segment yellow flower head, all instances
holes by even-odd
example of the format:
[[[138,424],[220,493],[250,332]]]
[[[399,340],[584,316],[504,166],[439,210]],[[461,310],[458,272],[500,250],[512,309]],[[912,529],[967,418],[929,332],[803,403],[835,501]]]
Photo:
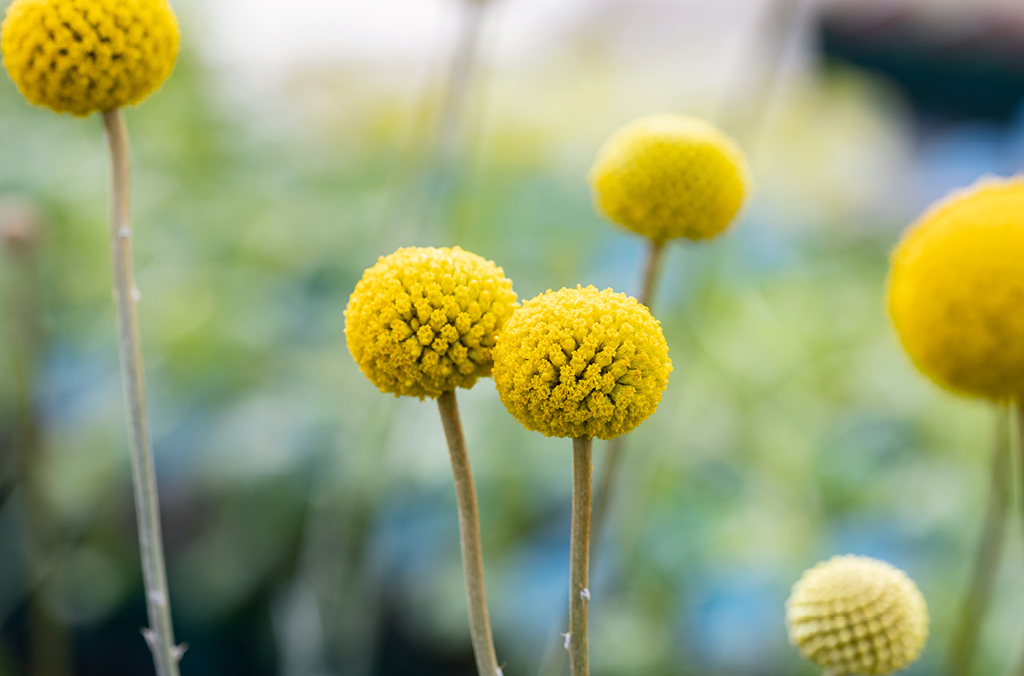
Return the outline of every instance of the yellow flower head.
[[[614,438],[631,431],[655,411],[665,389],[672,366],[659,322],[636,300],[608,289],[602,292],[592,287],[549,291],[529,301],[509,319],[495,349],[494,381],[504,405],[525,427],[549,436]]]
[[[910,229],[893,253],[888,284],[888,305],[892,320],[903,346],[917,367],[941,386],[965,394],[999,400],[1024,397],[1024,177],[1004,180],[986,179],[965,192],[958,192],[934,206]]]
[[[886,675],[901,670],[917,660],[928,637],[929,617],[925,601],[916,584],[902,571],[887,563],[867,557],[847,555],[834,557],[808,570],[794,586],[786,607],[786,621],[791,641],[807,659],[836,676],[855,674],[862,676]]]
[[[347,343],[350,351],[363,372],[381,391],[399,395],[435,398],[458,387],[471,388],[478,378],[490,374],[492,363],[491,352],[498,334],[517,305],[512,283],[494,263],[459,248],[421,248],[409,247],[380,258],[376,265],[366,270],[350,298],[345,314]]]
[[[591,171],[590,179],[597,207],[611,220],[658,243],[681,237],[696,240],[712,238],[726,229],[741,208],[748,191],[747,167],[743,153],[731,139],[715,127],[701,120],[683,116],[662,114],[641,118],[615,133],[602,148]]]
[[[162,84],[172,71],[179,49],[179,29],[175,15],[166,0],[13,0],[0,31],[0,46],[7,71],[29,103],[82,116],[140,102]]]

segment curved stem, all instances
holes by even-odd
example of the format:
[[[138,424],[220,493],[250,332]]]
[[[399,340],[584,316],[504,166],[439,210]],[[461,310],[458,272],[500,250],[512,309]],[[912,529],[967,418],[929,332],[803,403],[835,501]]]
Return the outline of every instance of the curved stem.
[[[111,247],[113,259],[114,293],[118,326],[119,350],[127,412],[134,494],[148,616],[150,627],[142,631],[153,654],[157,676],[177,676],[181,650],[175,645],[165,567],[157,491],[147,414],[144,374],[137,307],[138,293],[135,286],[132,262],[129,185],[130,164],[127,132],[121,111],[117,109],[103,114],[112,163]]]
[[[449,448],[455,485],[460,531],[460,539],[469,614],[471,638],[479,674],[490,676],[500,675],[489,618],[485,589],[481,539],[477,499],[472,472],[463,434],[456,396],[453,391],[442,394],[437,401]]]
[[[588,645],[589,569],[592,497],[592,438],[585,437],[573,439],[573,485],[570,566],[570,606],[568,647],[570,656],[570,667],[572,676],[589,676],[589,649]]]
[[[977,555],[972,581],[963,602],[951,643],[946,672],[950,676],[962,676],[968,673],[975,650],[982,623],[988,606],[1005,539],[1005,527],[1009,502],[1009,480],[1011,455],[1009,410],[1001,407],[998,417],[995,446],[991,470],[991,485],[985,522]]]

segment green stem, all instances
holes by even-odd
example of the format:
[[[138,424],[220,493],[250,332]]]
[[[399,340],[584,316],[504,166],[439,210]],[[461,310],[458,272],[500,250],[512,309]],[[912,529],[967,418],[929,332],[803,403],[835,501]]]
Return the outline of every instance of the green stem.
[[[138,294],[135,284],[132,261],[129,184],[130,167],[128,138],[122,112],[117,109],[103,114],[111,158],[112,175],[111,245],[113,260],[114,294],[118,326],[119,350],[127,412],[132,471],[139,539],[148,616],[150,627],[142,631],[153,654],[157,676],[177,676],[181,650],[175,645],[165,567],[154,465],[147,415],[144,374],[137,306]]]
[[[992,462],[987,513],[970,586],[962,604],[950,646],[946,674],[950,676],[963,676],[968,673],[975,651],[980,631],[990,600],[993,583],[997,572],[1005,538],[1005,528],[1009,502],[1009,486],[1011,451],[1009,409],[1000,408],[997,422],[996,441]]]
[[[570,565],[570,606],[568,646],[570,657],[570,668],[572,676],[589,676],[588,613],[590,597],[588,577],[589,573],[592,497],[592,438],[585,437],[573,439],[573,484]]]
[[[449,448],[455,485],[460,531],[460,539],[469,615],[471,637],[479,676],[500,676],[489,618],[485,588],[481,538],[477,499],[473,477],[464,437],[455,392],[451,391],[442,394],[437,401]]]

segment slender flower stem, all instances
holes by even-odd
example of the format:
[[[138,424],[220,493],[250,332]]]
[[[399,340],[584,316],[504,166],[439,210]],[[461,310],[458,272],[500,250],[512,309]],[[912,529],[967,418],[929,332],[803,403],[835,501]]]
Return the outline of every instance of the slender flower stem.
[[[449,448],[455,485],[460,529],[460,540],[467,596],[471,637],[478,670],[480,676],[500,676],[489,618],[486,598],[481,539],[477,499],[473,477],[465,442],[455,392],[443,393],[437,401]]]
[[[971,584],[964,599],[950,646],[946,674],[950,676],[962,676],[968,673],[975,650],[982,623],[988,606],[1004,543],[1009,500],[1011,447],[1010,438],[1010,417],[1008,408],[1000,408],[997,423],[996,440],[991,469],[991,485],[986,518]]]
[[[573,439],[573,491],[570,559],[570,606],[568,647],[570,656],[570,667],[572,676],[589,676],[588,613],[590,597],[588,576],[589,572],[592,499],[592,439],[587,437]]]
[[[642,304],[649,307],[652,303],[658,280],[662,262],[664,258],[665,243],[661,243],[650,241],[648,251],[648,255],[645,268],[644,279],[641,295],[639,299]]]
[[[143,575],[150,628],[142,630],[153,654],[157,676],[177,676],[181,650],[175,645],[164,559],[157,489],[146,408],[145,383],[137,307],[138,295],[135,285],[132,263],[129,181],[130,169],[128,137],[122,113],[118,108],[103,114],[112,163],[111,247],[113,258],[114,292],[118,326],[119,350],[129,429],[129,441]]]
[[[595,551],[591,554],[596,557],[596,548],[600,546],[608,510],[610,506],[625,449],[625,436],[619,436],[609,442],[605,461],[602,466],[598,481],[598,489],[595,497],[593,515],[593,544]],[[644,305],[650,307],[657,284],[665,249],[665,244],[650,241],[641,294],[639,300]]]
[[[604,531],[608,510],[611,505],[622,459],[625,453],[625,436],[619,436],[608,442],[605,460],[601,468],[597,482],[597,490],[594,496],[591,525],[590,529],[592,533],[590,556],[596,560],[597,551]],[[641,293],[639,299],[641,303],[649,307],[653,299],[665,251],[665,244],[649,241]],[[557,676],[561,669],[561,651],[552,643],[546,651],[538,671],[538,676]],[[559,624],[564,627],[564,616]]]

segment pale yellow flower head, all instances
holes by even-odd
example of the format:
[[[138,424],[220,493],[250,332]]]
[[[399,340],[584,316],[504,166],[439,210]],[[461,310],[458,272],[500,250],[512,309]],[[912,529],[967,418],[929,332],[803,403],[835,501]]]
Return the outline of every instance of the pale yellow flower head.
[[[167,0],[14,0],[8,8],[0,33],[0,44],[6,69],[21,92],[30,103],[80,117],[140,102],[161,85],[173,69],[179,49],[180,34],[176,18]]]
[[[478,378],[491,374],[492,350],[499,332],[517,305],[512,283],[494,263],[459,248],[421,248],[409,247],[380,258],[376,265],[366,270],[351,296],[345,313],[346,323],[345,332],[349,350],[367,378],[382,391],[399,395],[435,398],[458,387],[471,388]]]
[[[888,283],[888,305],[891,318],[904,348],[918,368],[938,384],[956,392],[1000,401],[1024,397],[1024,178],[983,180],[967,191],[957,192],[933,207],[911,227],[893,253]]]
[[[590,180],[598,209],[611,220],[658,243],[680,237],[695,240],[712,238],[724,231],[734,219],[744,202],[748,192],[748,171],[744,155],[735,142],[715,127],[699,119],[677,115],[660,114],[639,119],[613,134],[600,151],[590,174]]]
[[[834,557],[808,570],[794,586],[786,607],[786,622],[791,642],[806,658],[835,676],[854,674],[862,676],[886,675],[901,670],[917,660],[928,637],[929,619],[926,603],[916,584],[902,571],[887,563],[867,557],[849,555]]]
[[[494,380],[502,401],[517,420],[527,428],[550,436],[611,438],[626,434],[655,412],[666,386],[672,366],[660,325],[645,306],[623,294],[590,286],[545,293],[527,302],[509,319],[494,351]]]

